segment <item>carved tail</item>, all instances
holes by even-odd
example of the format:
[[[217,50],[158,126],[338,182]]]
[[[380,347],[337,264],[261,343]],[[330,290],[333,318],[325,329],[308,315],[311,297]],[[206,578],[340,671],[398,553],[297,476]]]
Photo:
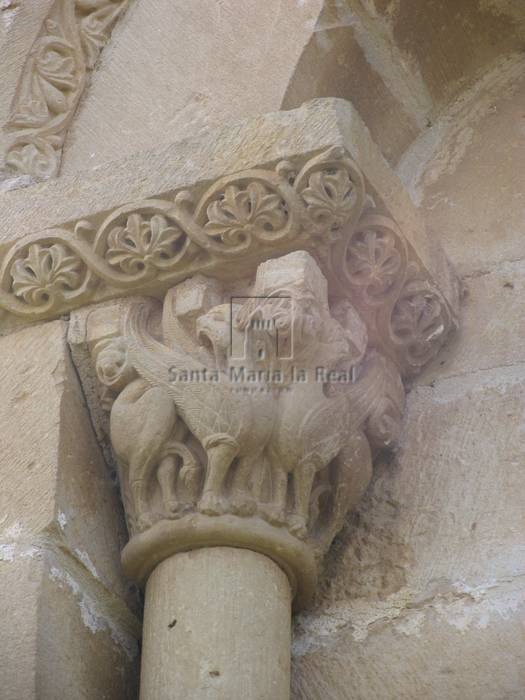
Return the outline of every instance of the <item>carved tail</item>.
[[[357,382],[344,391],[348,402],[348,412],[351,430],[364,429],[372,445],[376,447],[386,447],[392,445],[397,439],[405,401],[405,393],[398,369],[394,363],[373,349],[367,356],[362,366],[363,371]]]

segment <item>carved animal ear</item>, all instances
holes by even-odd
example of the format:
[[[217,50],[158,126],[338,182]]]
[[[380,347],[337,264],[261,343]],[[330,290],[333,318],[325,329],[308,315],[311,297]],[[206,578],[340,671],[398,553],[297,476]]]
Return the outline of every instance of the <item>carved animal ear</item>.
[[[216,280],[199,274],[180,283],[168,291],[165,297],[162,316],[162,330],[165,343],[171,346],[177,342],[184,343],[184,337],[189,335],[195,337],[196,319],[222,303],[223,291],[221,284]]]
[[[351,361],[356,365],[363,360],[368,346],[368,335],[366,325],[359,314],[353,306],[348,300],[338,300],[332,305],[331,310],[332,315],[340,324],[344,330],[352,351]]]
[[[123,389],[131,380],[135,378],[136,374],[129,361],[126,343],[122,337],[117,337],[102,341],[95,347],[94,352],[96,359],[95,367],[98,380],[104,386],[117,393]]]

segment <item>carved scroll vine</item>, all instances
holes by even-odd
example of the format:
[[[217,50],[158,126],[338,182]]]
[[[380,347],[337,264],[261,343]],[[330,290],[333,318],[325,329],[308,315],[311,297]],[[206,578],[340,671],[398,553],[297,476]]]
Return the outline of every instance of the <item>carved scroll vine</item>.
[[[367,202],[363,176],[342,148],[333,148],[307,160],[302,166],[282,161],[273,169],[254,169],[219,179],[197,199],[191,191],[181,191],[172,199],[153,199],[127,205],[110,213],[100,225],[82,219],[70,228],[56,228],[20,240],[6,255],[0,269],[0,308],[29,320],[49,318],[89,302],[158,288],[162,290],[196,272],[214,276],[239,259],[252,266],[268,257],[302,248],[313,252],[333,285],[332,295],[351,299],[368,325],[371,341],[380,351],[395,361],[405,376],[416,372],[437,352],[456,323],[448,305],[393,220],[377,213]]]
[[[11,138],[5,157],[5,164],[16,173],[31,176],[36,179],[46,179],[57,175],[60,164],[61,152],[65,136],[85,86],[88,73],[92,70],[101,50],[108,40],[113,26],[128,4],[129,0],[55,0],[32,47],[26,61],[5,129]]]
[[[422,265],[395,222],[368,209],[361,217],[353,233],[346,241],[344,251],[332,257],[334,270],[355,305],[366,320],[371,341],[380,350],[394,359],[404,375],[415,375],[439,350],[457,322],[447,302]]]
[[[106,285],[123,292],[135,293],[153,283],[167,285],[193,273],[216,269],[229,262],[241,259],[258,261],[269,251],[288,251],[301,246],[311,246],[313,239],[329,240],[340,232],[343,226],[357,219],[362,209],[365,195],[362,177],[357,169],[339,148],[309,159],[297,173],[294,164],[282,161],[273,170],[257,169],[222,178],[215,183],[195,202],[190,191],[179,192],[174,199],[152,199],[122,207],[113,212],[97,227],[93,222],[82,220],[73,225],[73,231],[63,228],[48,229],[43,234],[22,239],[6,254],[0,272],[0,306],[7,311],[29,319],[48,318],[93,300],[97,288]]]

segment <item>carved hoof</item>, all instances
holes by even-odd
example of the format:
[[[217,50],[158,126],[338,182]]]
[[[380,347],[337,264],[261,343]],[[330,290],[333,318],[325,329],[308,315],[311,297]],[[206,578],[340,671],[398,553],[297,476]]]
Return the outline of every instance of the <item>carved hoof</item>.
[[[285,511],[275,506],[267,505],[262,510],[263,515],[268,522],[273,525],[281,526],[287,524],[287,520]]]
[[[173,501],[165,506],[165,517],[172,520],[181,518],[192,508],[187,504],[181,503]]]
[[[136,520],[136,526],[138,531],[141,532],[151,527],[155,523],[155,518],[151,514],[147,513],[139,516]]]
[[[220,515],[225,513],[226,511],[224,500],[222,498],[211,493],[206,493],[208,494],[204,494],[198,506],[198,511],[206,515]]]
[[[307,526],[305,518],[301,516],[295,514],[291,515],[288,521],[288,525],[290,532],[300,539],[305,539],[307,535]]]
[[[237,515],[245,517],[251,516],[255,514],[257,510],[257,505],[255,500],[251,498],[241,495],[239,495],[234,497],[231,501],[231,512]]]

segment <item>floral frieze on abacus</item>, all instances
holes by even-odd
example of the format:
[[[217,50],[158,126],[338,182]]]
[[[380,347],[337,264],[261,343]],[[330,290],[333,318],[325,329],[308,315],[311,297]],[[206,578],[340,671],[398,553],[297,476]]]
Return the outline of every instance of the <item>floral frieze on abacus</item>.
[[[400,368],[404,376],[414,375],[438,352],[457,323],[454,313],[437,286],[420,262],[413,248],[409,245],[395,221],[388,217],[376,213],[373,208],[365,210],[352,234],[348,237],[343,255],[332,256],[333,272],[361,314],[367,321],[370,336],[376,347],[393,359]]]
[[[2,267],[0,307],[14,314],[31,319],[48,318],[92,300],[104,285],[125,293],[136,293],[153,280],[159,283],[174,283],[190,274],[205,270],[212,273],[225,262],[250,256],[256,262],[273,249],[284,252],[303,246],[312,246],[313,239],[322,239],[327,231],[332,235],[359,217],[364,199],[363,179],[356,167],[340,148],[308,159],[301,169],[288,162],[281,162],[273,169],[255,169],[222,178],[198,198],[189,190],[180,191],[173,199],[152,199],[121,207],[108,215],[100,225],[87,220],[78,221],[71,227],[57,228],[18,241],[4,257]],[[59,258],[65,258],[82,273],[62,284]],[[30,281],[35,293],[30,297],[20,293],[21,279]],[[47,267],[35,269],[34,259],[43,256],[49,250]]]
[[[98,216],[20,239],[4,256],[0,272],[0,309],[30,321],[51,318],[88,303],[140,293],[159,293],[195,274],[224,278],[250,274],[265,259],[300,249],[308,250],[317,260],[328,279],[331,298],[349,299],[365,320],[371,340],[378,349],[398,365],[403,375],[413,375],[437,352],[456,323],[453,312],[395,221],[374,206],[366,190],[364,176],[343,148],[335,147],[295,162],[282,161],[271,167],[260,167],[222,177],[204,191],[197,187],[123,206],[106,215],[102,222]]]

